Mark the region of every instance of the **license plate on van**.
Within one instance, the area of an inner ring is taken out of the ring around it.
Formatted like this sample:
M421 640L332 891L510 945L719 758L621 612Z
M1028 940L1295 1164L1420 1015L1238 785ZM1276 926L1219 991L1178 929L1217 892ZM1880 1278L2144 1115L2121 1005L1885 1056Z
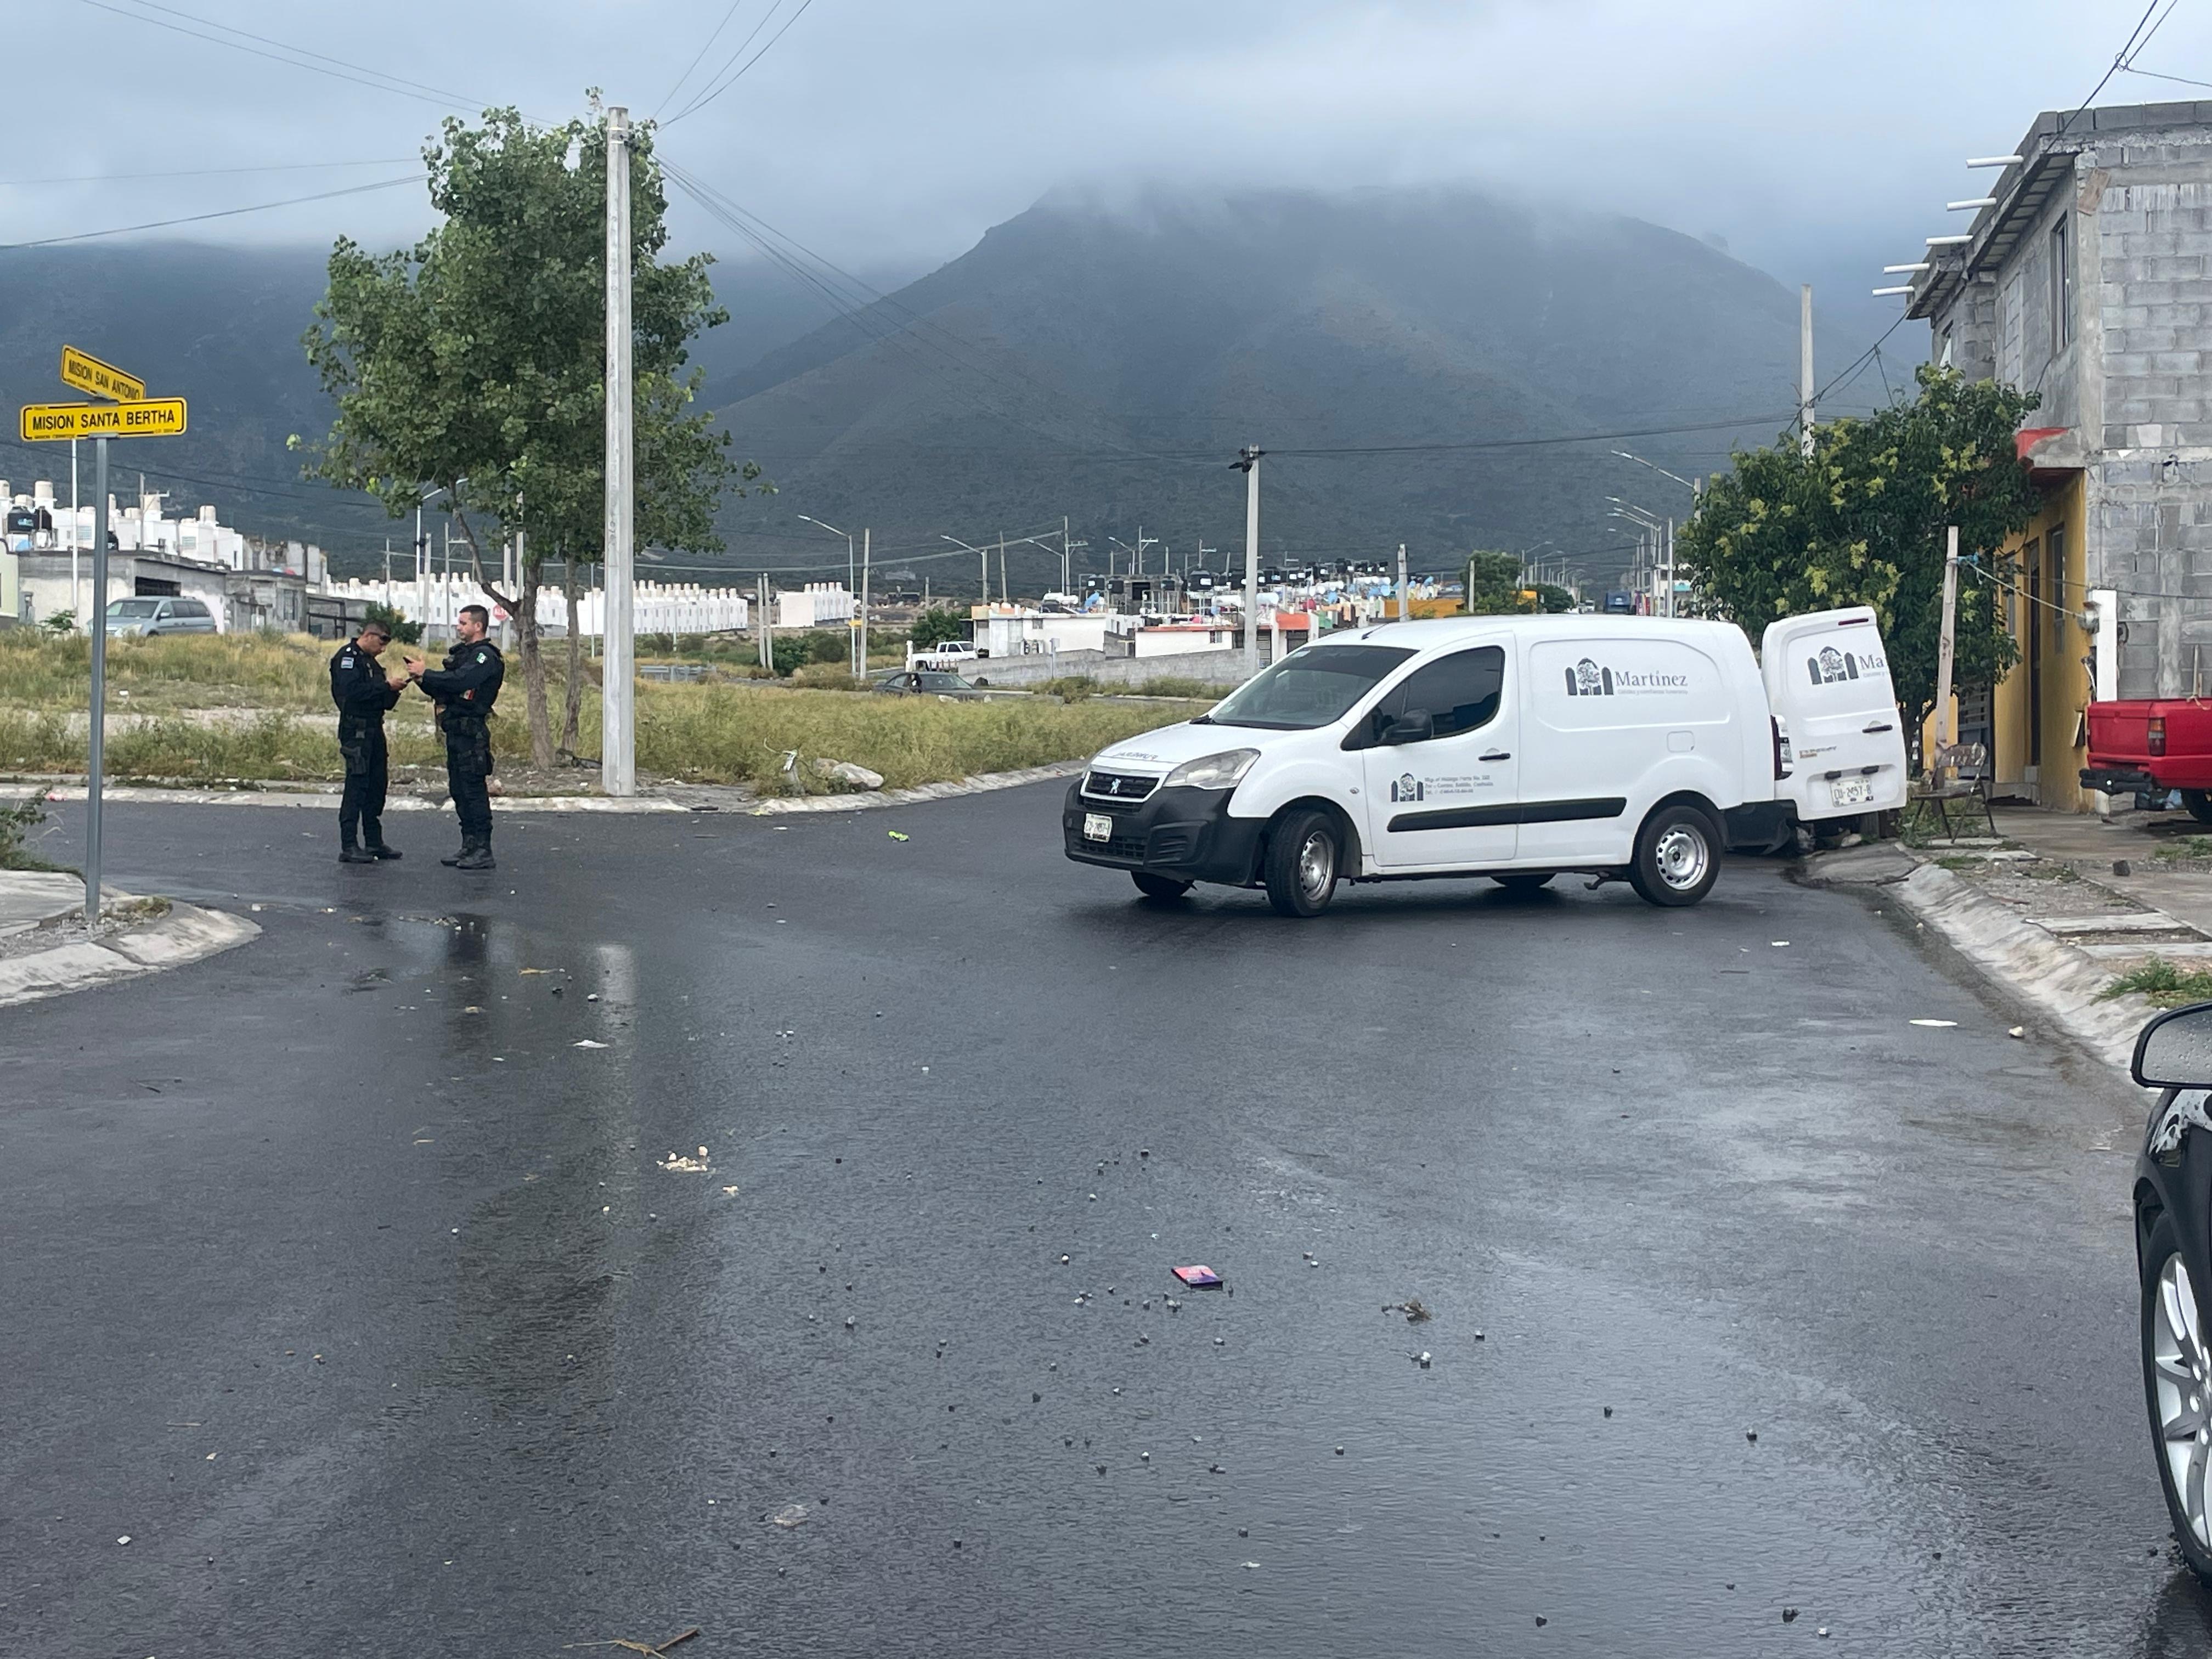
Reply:
M1092 813L1085 815L1083 831L1085 839L1096 842L1110 841L1113 830L1113 821L1109 816Z
M1865 777L1837 779L1832 781L1832 804L1840 807L1870 803L1873 792L1872 781Z

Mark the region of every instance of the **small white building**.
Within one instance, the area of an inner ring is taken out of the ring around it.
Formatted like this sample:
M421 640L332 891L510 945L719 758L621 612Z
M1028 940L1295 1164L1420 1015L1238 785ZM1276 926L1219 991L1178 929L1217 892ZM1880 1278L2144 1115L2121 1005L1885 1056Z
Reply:
M808 583L799 591L779 591L776 594L775 628L798 629L848 624L855 614L854 596L842 584L831 581Z
M998 604L970 606L970 620L975 644L994 659L1103 649L1108 623L1113 619L1105 612L1082 614L1046 611L1021 605Z

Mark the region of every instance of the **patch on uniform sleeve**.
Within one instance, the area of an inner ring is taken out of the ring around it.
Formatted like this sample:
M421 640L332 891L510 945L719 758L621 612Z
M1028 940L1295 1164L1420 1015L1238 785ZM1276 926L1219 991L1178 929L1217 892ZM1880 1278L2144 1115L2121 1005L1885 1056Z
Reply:
M350 668L356 665L356 659L352 653L349 652L341 656L340 662L342 666Z
M484 664L488 659L487 653L481 651L476 656L477 664Z

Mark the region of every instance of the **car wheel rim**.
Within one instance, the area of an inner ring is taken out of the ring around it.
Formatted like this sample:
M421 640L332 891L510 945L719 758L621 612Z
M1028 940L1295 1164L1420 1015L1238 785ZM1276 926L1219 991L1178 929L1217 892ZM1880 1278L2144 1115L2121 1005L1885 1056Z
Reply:
M1671 890L1686 890L1695 887L1704 878L1711 859L1705 838L1687 825L1675 825L1661 835L1654 852L1660 879Z
M2212 1547L2212 1523L2207 1523L2206 1483L2208 1459L2212 1457L2212 1422L2208 1422L2208 1408L2212 1408L2212 1373L2208 1373L2196 1299L2189 1272L2178 1252L2166 1258L2155 1292L2152 1354L2160 1434L2171 1481L2194 1538L2201 1547Z
M1309 835L1301 845L1297 864L1297 876L1300 892L1308 900L1319 899L1334 884L1334 847L1325 831L1316 830Z

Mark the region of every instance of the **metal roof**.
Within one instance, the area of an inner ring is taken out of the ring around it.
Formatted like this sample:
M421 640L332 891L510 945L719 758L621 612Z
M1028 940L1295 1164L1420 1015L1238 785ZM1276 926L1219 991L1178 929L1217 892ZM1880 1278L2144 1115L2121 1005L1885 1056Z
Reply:
M1926 249L1924 256L1932 268L1917 277L1907 301L1907 316L1925 320L1946 309L1972 277L1999 270L2035 223L2055 194L2071 180L2075 155L2127 136L2192 128L2212 132L2212 101L2184 101L2042 112L2012 151L2021 161L2004 168L1989 193L1996 204L1977 211L1967 243Z

